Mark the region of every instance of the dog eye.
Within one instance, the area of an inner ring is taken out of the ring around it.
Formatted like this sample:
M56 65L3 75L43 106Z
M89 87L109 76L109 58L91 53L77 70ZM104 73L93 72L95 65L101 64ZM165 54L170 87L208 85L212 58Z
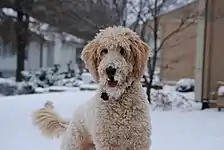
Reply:
M108 52L108 50L107 49L103 49L101 52L101 55L109 53Z
M125 51L123 47L120 47L120 54L123 55L124 55Z

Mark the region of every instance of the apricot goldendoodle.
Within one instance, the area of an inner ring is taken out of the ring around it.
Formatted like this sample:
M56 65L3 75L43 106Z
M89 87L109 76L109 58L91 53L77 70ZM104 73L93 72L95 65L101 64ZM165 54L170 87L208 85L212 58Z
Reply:
M38 110L34 113L33 117L35 125L37 125L44 135L52 137L62 136L61 150L116 150L149 150L151 143L151 124L149 112L149 104L147 100L145 92L142 87L140 81L146 66L149 53L149 48L147 44L143 42L135 32L127 28L119 26L113 26L100 31L91 42L86 45L82 53L82 57L87 67L97 83L99 83L99 87L92 98L87 102L75 110L74 114L70 121L63 119L54 111L53 106L50 102L46 103L45 107Z

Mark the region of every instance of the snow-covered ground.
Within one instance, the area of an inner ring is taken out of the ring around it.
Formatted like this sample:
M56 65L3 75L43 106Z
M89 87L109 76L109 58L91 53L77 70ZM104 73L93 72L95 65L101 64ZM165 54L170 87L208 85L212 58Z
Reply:
M54 102L56 111L57 111L64 117L69 118L76 107L87 100L95 92L91 91L72 91L68 92L38 94L18 96L0 97L0 150L59 150L60 140L51 140L41 135L37 129L35 129L31 122L30 116L33 111L43 106L45 101L50 100ZM188 112L181 112L177 110L167 111L156 110L151 112L153 129L152 132L152 150L223 150L224 132L223 128L224 124L224 113L215 111L214 110L200 111L199 108Z

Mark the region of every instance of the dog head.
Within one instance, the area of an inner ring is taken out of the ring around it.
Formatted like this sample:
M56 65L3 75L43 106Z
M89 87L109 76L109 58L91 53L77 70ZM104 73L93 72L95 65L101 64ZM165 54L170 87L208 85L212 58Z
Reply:
M114 98L118 98L125 90L129 86L134 82L139 82L141 78L147 63L149 48L147 44L141 40L137 34L131 30L127 28L119 26L115 26L113 27L109 27L99 32L92 41L89 42L84 48L82 54L82 58L90 72L94 78L107 93Z

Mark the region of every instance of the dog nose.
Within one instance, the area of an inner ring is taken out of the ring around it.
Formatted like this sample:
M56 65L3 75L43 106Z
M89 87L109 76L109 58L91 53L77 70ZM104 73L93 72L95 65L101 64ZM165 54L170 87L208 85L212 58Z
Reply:
M106 68L106 73L109 75L115 75L116 71L116 68L115 68L111 66L110 66Z

